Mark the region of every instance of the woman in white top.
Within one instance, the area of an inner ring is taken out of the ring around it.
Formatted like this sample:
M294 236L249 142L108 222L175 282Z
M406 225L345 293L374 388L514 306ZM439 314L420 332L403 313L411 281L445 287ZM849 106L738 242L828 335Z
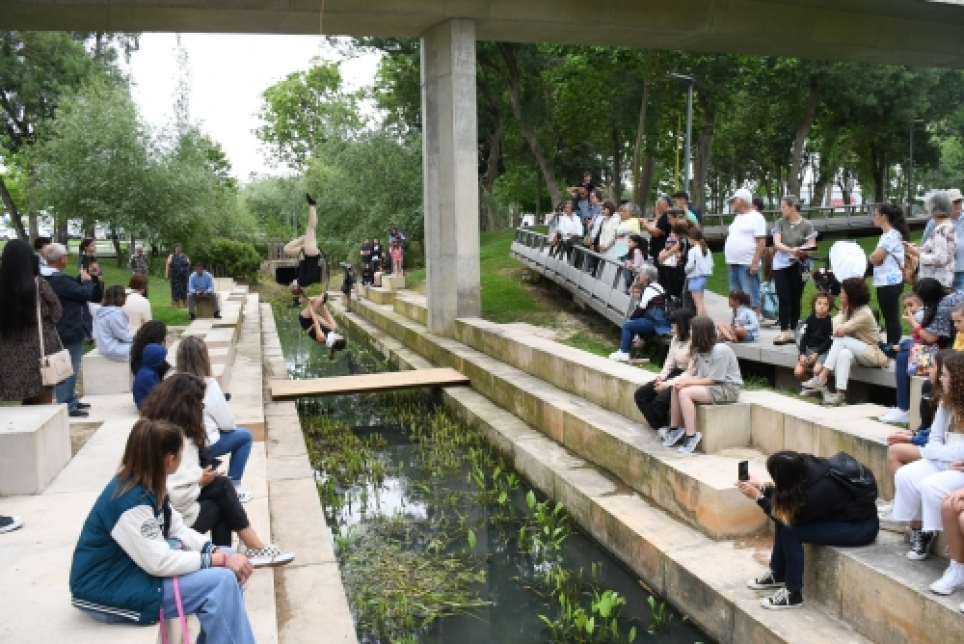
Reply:
M250 492L240 487L243 474L252 448L252 434L246 429L236 427L236 421L228 405L227 400L212 372L209 354L205 342L197 336L184 336L179 344L176 355L176 368L178 372L194 375L206 383L204 398L204 423L207 436L207 447L201 454L206 461L228 454L230 458L228 476L234 485L242 504L252 499Z
M150 302L144 295L147 288L147 277L142 274L133 274L129 280L127 295L123 308L128 317L130 333L134 336L142 325L148 321L152 320L152 311Z
M640 387L635 393L635 401L639 410L651 428L656 429L666 426L669 420L672 384L676 378L684 374L690 366L691 361L690 340L690 323L695 314L689 308L680 308L673 312L670 316L673 335L668 352L661 371L655 380Z
M911 548L906 557L913 560L925 559L937 534L942 528L942 501L951 493L964 487L964 435L953 431L953 426L964 420L964 353L955 353L945 359L940 378L942 388L939 405L933 420L927 444L920 448L921 459L899 468L895 475L895 496L891 516L894 521L909 521L911 529Z
M615 241L612 246L606 253L607 257L616 260L624 256L628 253L629 247L628 243L630 234L640 234L639 221L638 217L642 214L639 207L632 202L628 202L620 207L618 211L619 218L619 222L616 227L615 237Z

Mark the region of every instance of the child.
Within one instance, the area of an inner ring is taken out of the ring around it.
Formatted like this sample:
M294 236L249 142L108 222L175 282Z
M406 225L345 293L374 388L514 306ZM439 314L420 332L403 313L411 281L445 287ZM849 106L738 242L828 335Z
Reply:
M627 254L623 259L626 268L625 277L625 282L628 288L634 281L636 272L647 261L647 245L641 236L637 234L631 234L628 242L629 250Z
M802 382L808 379L811 371L814 375L819 374L832 342L832 320L829 315L833 305L833 297L830 293L818 292L813 297L811 303L811 314L805 322L799 344L799 358L794 370L795 377ZM811 390L803 389L800 394L805 395L809 394Z
M674 221L664 249L658 257L658 268L659 282L665 287L667 294L675 298L682 298L686 283L685 265L690 247L688 232L691 226L688 220L683 216L677 216Z
M759 295L761 304L761 315L763 320L772 320L776 321L779 315L779 299L773 279L772 264L775 250L771 245L764 249L761 260ZM793 335L791 331L788 338L783 334L774 340L774 344L779 345L793 343Z
M682 308L673 312L670 316L673 335L668 352L661 371L655 380L638 388L634 396L637 407L651 428L657 429L657 435L660 440L666 439L667 426L671 404L671 390L676 377L684 376L691 363L690 329L693 313L690 309Z
M750 296L742 290L736 289L729 293L728 303L733 312L733 317L730 325L719 323L718 332L723 341L734 342L747 342L757 340L760 330L758 318L752 308Z
M171 367L166 361L167 353L166 347L162 344L150 343L143 348L141 364L135 376L133 386L133 397L136 405L139 410L145 399L162 381L164 376Z
M708 248L701 230L694 227L687 232L691 247L688 252L686 264L684 270L688 280L688 288L696 307L696 314L700 316L707 315L704 303L704 293L708 276L712 275L714 267L713 257Z
M184 613L196 613L208 644L251 643L255 641L245 610L241 589L253 572L250 560L228 548L218 548L199 533L187 527L168 499L165 474L174 473L181 459L185 436L175 424L141 419L137 421L129 435L119 471L98 497L85 522L72 558L69 582L73 605L100 622L152 624L157 622L161 611L176 618L182 595ZM171 547L169 539L180 544L177 549Z
M97 323L93 328L94 338L98 351L107 358L111 360L125 362L129 360L133 340L128 327L129 322L127 315L122 308L126 302L127 296L123 286L111 286L106 290L103 306L96 311Z
M696 431L696 403L711 404L731 404L736 402L743 382L737 358L730 347L718 341L716 329L711 318L704 316L693 317L690 330L692 362L688 372L675 379L672 385L670 426L667 430L663 445L672 448L681 438L685 440L678 450L682 453L691 453L701 440L701 433Z
M964 351L964 304L958 304L953 310L951 316L956 332L955 340L953 346L953 351Z
M390 250L390 254L393 269L392 274L395 277L399 277L403 276L402 259L403 258L401 245L398 239L392 241Z

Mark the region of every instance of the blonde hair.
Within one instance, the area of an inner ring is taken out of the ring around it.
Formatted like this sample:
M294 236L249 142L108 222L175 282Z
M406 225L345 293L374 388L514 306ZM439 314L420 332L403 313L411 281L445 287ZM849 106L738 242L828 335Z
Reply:
M202 379L213 376L208 349L203 339L197 336L184 336L180 342L176 354L176 368L178 372L190 374Z

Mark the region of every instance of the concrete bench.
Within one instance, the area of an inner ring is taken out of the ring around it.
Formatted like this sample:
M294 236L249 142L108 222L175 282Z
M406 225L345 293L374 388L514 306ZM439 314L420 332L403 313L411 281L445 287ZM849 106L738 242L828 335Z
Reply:
M133 377L130 368L130 360L118 361L109 359L95 349L90 351L82 357L81 366L84 395L98 395L132 393Z
M382 278L382 287L392 291L405 289L405 280L404 276L398 276L384 275Z
M71 459L71 446L67 405L37 405L0 408L0 495L29 495L41 493Z
M697 428L702 434L702 438L697 450L707 453L716 453L726 449L747 448L751 445L751 416L752 406L748 403L738 402L733 404L720 405L704 404L696 405L697 416L696 420Z

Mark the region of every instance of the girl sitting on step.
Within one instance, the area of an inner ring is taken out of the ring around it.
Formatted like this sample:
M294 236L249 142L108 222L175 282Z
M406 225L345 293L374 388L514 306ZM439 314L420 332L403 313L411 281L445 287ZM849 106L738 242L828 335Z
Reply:
M635 403L651 428L660 428L660 439L665 438L665 427L668 421L671 404L672 387L676 378L684 375L691 362L690 323L694 316L690 309L680 307L670 315L670 321L673 331L673 335L668 352L661 371L655 380L638 388L635 394Z
M940 378L942 391L926 445L920 448L921 459L898 468L895 475L895 496L891 517L892 521L909 521L911 530L911 548L906 555L911 560L922 560L928 557L931 546L942 526L942 503L949 494L964 487L964 435L954 430L964 417L964 354L955 352L944 360Z
M197 614L206 644L254 644L255 640L246 612L241 589L254 570L248 558L229 549L217 547L200 534L186 526L179 512L171 507L166 486L167 476L179 468L185 441L180 428L169 422L142 419L137 421L129 435L119 471L100 494L85 522L72 558L69 582L73 605L102 623L157 624L161 612L176 619L180 602L185 614Z
M701 439L701 433L696 430L696 404L731 404L736 402L743 382L737 358L731 348L726 343L719 342L713 320L706 316L698 316L692 319L690 330L692 363L688 373L680 376L674 380L671 391L671 411L670 426L665 429L664 446L671 447L684 439L678 451L684 453L693 452Z

